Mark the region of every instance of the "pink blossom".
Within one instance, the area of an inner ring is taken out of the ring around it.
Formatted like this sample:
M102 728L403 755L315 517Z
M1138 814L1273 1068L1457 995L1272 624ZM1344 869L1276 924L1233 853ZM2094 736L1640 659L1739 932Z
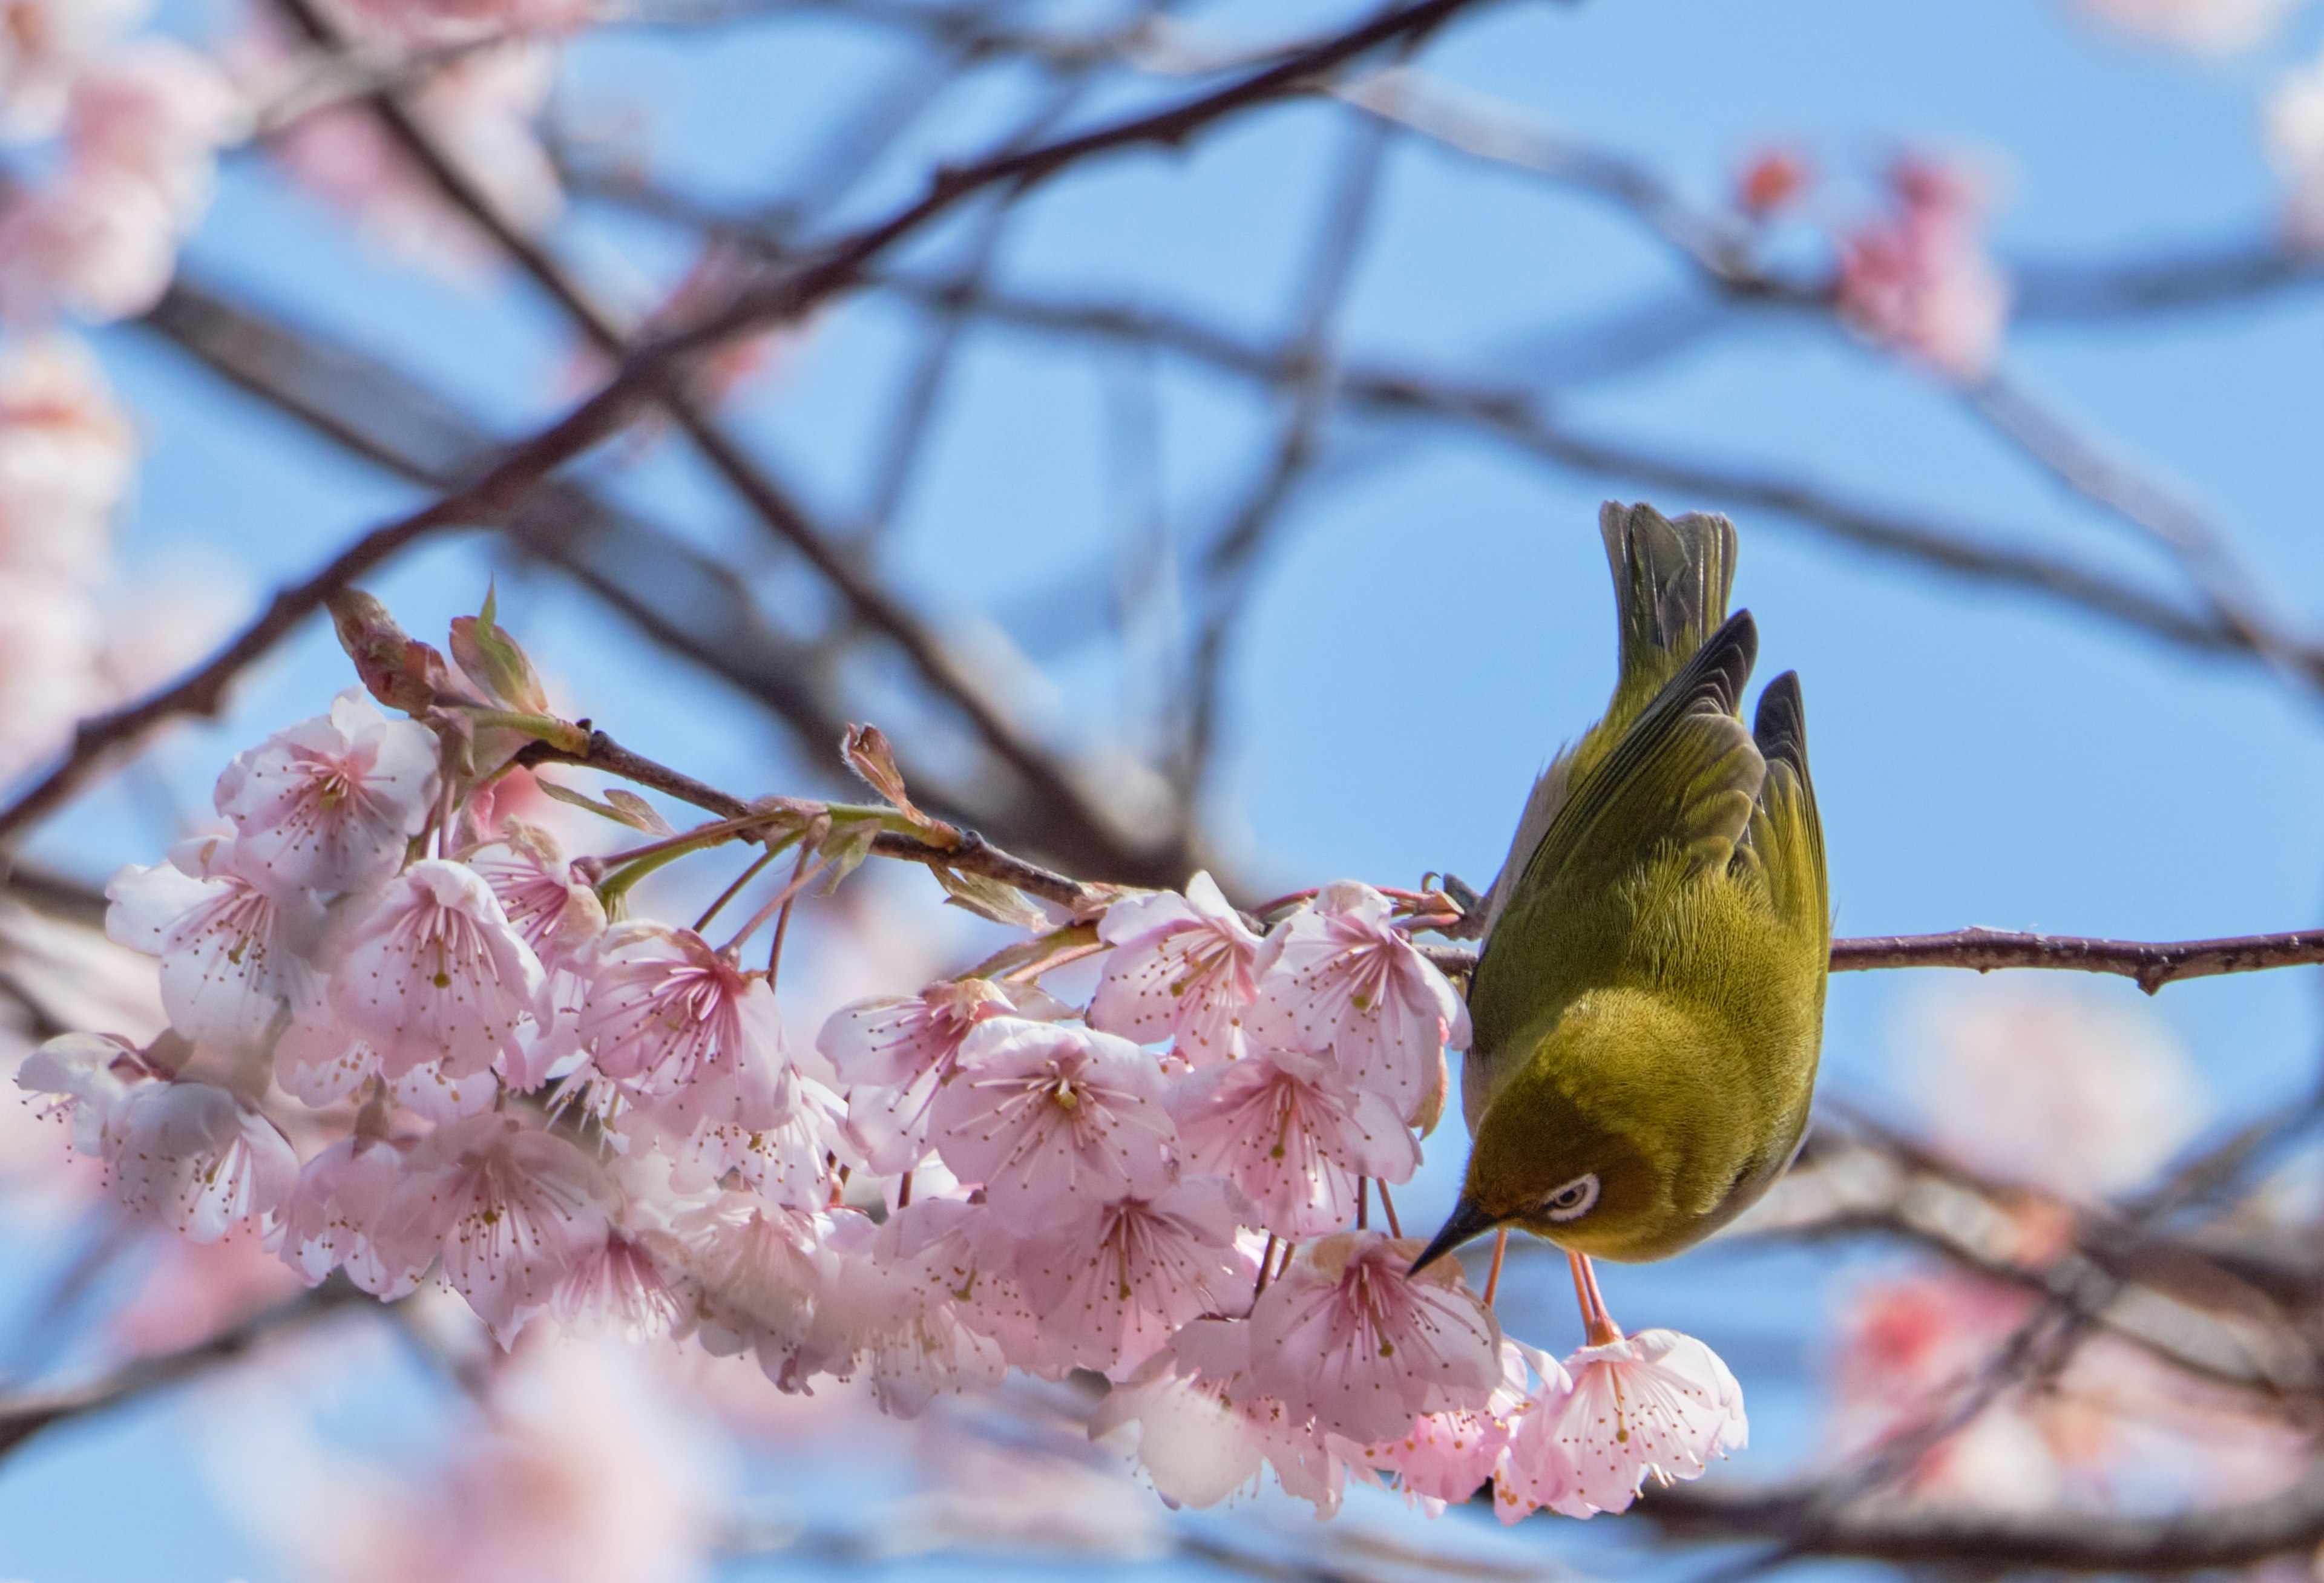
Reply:
M279 895L301 889L327 894L378 887L404 866L409 841L422 829L436 798L438 748L434 734L413 721L389 721L357 688L335 698L328 715L302 722L236 757L218 778L215 805L237 828L237 865L251 880Z
M63 743L78 720L100 704L93 666L102 640L97 613L85 588L46 572L10 572L0 567L0 784L42 760Z
M0 135L11 141L26 141L53 134L63 120L72 85L110 44L142 20L152 8L152 0L0 0Z
M371 1242L385 1276L397 1284L415 1277L440 1255L444 1275L505 1345L531 1314L547 1306L571 1268L602 1244L607 1233L606 1184L598 1164L574 1144L513 1114L492 1113L440 1126L411 1152L402 1183L390 1196L371 1229Z
M90 323L106 323L143 313L160 300L175 272L180 222L161 193L133 175L100 165L71 165L43 188L22 191L0 207L0 317L19 324L43 324L68 313Z
M108 519L126 493L135 468L135 442L128 420L114 398L100 364L79 338L51 332L0 350L0 566L51 575L71 585L89 585L101 577L107 561Z
M367 23L412 41L438 43L512 34L563 32L586 25L601 8L596 0L354 0L355 13Z
M779 1204L804 1210L824 1207L830 1199L832 1159L862 1166L847 1134L844 1105L838 1095L814 1079L800 1077L788 1085L789 1099L779 1090L761 1104L767 1109L787 1106L787 1115L780 1120L747 1128L742 1148L730 1159L723 1148L709 1167L712 1175L735 1170L742 1184Z
M543 1012L544 975L536 957L508 923L498 901L482 878L461 864L426 859L355 903L338 942L329 981L328 1006L347 1035L370 1044L385 1075L396 1078L423 1063L438 1063L446 1075L457 1079L482 1072L503 1056L518 1063L524 1059L523 1024Z
M2319 56L2281 76L2267 96L2262 112L2264 138L2270 161L2291 189L2285 206L2284 226L2293 242L2310 250L2324 244L2324 56Z
M1383 1440L1406 1431L1420 1413L1482 1407L1501 1377L1498 1328L1489 1311L1467 1291L1454 1261L1440 1260L1412 1276L1405 1273L1422 1244L1370 1232L1339 1233L1304 1246L1283 1275L1262 1294L1251 1312L1251 1378L1258 1389L1299 1409L1312 1410L1317 1425L1360 1441Z
M532 1031L522 1071L511 1074L512 1086L524 1092L538 1088L581 1049L580 1016L587 996L586 958L608 925L595 889L576 876L554 838L546 831L511 818L501 838L469 856L468 862L492 887L512 925L541 962L547 975L547 1018Z
M1092 1416L1091 1437L1131 1450L1158 1494L1173 1505L1212 1506L1248 1486L1270 1466L1286 1493L1314 1504L1320 1517L1338 1510L1353 1442L1314 1426L1309 1414L1260 1392L1250 1378L1251 1326L1247 1321L1205 1318L1189 1323L1128 1381L1114 1386Z
M2221 55L2246 50L2267 39L2298 4L2298 0L2075 0L2076 7L2089 18L2164 45L2200 54Z
M350 1279L361 1289L390 1302L416 1288L423 1265L390 1270L373 1245L371 1229L404 1177L404 1160L412 1145L357 1132L339 1140L306 1163L283 1215L282 1259L310 1285L318 1284L335 1268L345 1265Z
M182 1081L138 1086L123 1100L114 1127L119 1141L111 1157L116 1198L133 1211L153 1215L198 1242L214 1242L243 1220L271 1221L288 1202L300 1173L296 1153L277 1127L249 1103L229 1091L206 1083Z
M275 1042L273 1064L275 1079L284 1091L312 1109L323 1109L355 1096L368 1080L380 1076L395 1104L438 1123L475 1115L492 1108L502 1095L502 1083L491 1070L457 1078L449 1077L438 1063L422 1063L392 1078L383 1073L377 1051L367 1039L348 1033L328 1005L319 980L293 1002L291 1020Z
M1154 1059L1134 1045L1102 1033L1004 1017L982 1022L965 1039L959 1053L960 1073L937 1097L931 1115L937 1153L960 1181L982 1184L987 1199L1002 1223L1031 1229L1061 1211L1070 1197L1153 1196L1169 1182L1168 1149L1176 1142L1160 1071Z
M168 1081L172 1074L124 1039L109 1035L67 1032L43 1043L20 1063L14 1081L27 1092L52 1096L51 1110L69 1118L74 1150L84 1156L112 1161L121 1146L123 1106L131 1094L151 1085Z
M1236 1231L1250 1209L1235 1188L1219 1176L1188 1176L1152 1198L1130 1197L1081 1207L1028 1239L1019 1250L1016 1265L1019 1286L1069 1362L1112 1376L1126 1373L1158 1350L1182 1325L1201 1315L1239 1306L1252 1288L1257 1265L1236 1247Z
M1167 891L1135 897L1111 906L1099 926L1100 938L1113 947L1089 1012L1090 1026L1143 1043L1174 1038L1179 1057L1198 1067L1238 1054L1241 1017L1258 994L1257 965L1263 942L1243 922L1206 873L1196 873L1182 896Z
M1961 170L1908 156L1898 161L1888 175L1892 212L1858 228L1843 241L1836 303L1842 317L1865 337L1895 348L1958 379L1975 379L1988 370L2001 345L2009 303L2008 285L1986 252L1980 234L1983 202L1976 185Z
M1534 1508L1538 1501L1522 1501L1508 1487L1511 1476L1506 1459L1518 1418L1532 1399L1526 1366L1529 1356L1546 1365L1563 1389L1563 1371L1554 1362L1505 1337L1500 1345L1501 1378L1483 1406L1422 1413L1402 1437L1366 1446L1360 1457L1364 1467L1395 1473L1398 1489L1435 1514L1445 1506L1469 1501L1489 1480L1497 1483L1496 1511L1507 1523Z
M989 1207L952 1199L921 1197L889 1216L872 1249L873 1257L891 1273L909 1279L923 1304L944 1303L965 1328L994 1341L1007 1363L1043 1376L1056 1376L1066 1369L1047 1323L1026 1298L1017 1275L1018 1239L992 1219Z
M1443 1083L1443 1048L1465 1049L1471 1036L1466 1008L1452 987L1392 924L1388 898L1366 885L1344 880L1325 888L1314 901L1277 925L1269 937L1257 1000L1244 1016L1246 1036L1253 1043L1316 1053L1330 1050L1351 1085L1387 1095L1404 1118L1416 1117Z
M1646 1477L1689 1480L1702 1476L1711 1459L1745 1445L1748 1432L1739 1385L1721 1360L1702 1341L1665 1330L1650 1330L1602 1345L1582 1347L1564 1361L1572 1389L1560 1403L1543 1403L1540 1429L1563 1454L1573 1478L1570 1492L1541 1504L1574 1517L1628 1509Z
M245 130L245 107L218 69L201 55L167 37L147 35L105 58L75 85L65 133L75 165L97 167L147 183L184 226L209 203L217 149L239 139Z
M798 1077L783 1054L779 1017L763 976L746 972L692 931L642 920L613 925L600 939L584 969L588 984L577 1019L578 1036L590 1048L593 1069L611 1083L625 1110L617 1121L620 1131L661 1139L711 1180L743 1160L758 1139L791 1119L798 1105Z
M115 943L160 956L161 997L174 1027L189 1040L230 1048L254 1047L269 1037L286 1008L309 998L314 971L309 959L322 932L323 907L311 894L293 892L273 897L254 887L238 870L235 841L216 836L180 843L166 863L150 868L126 865L107 884L106 935Z
M1000 1343L964 1322L964 1305L954 1301L938 1269L949 1263L943 1241L924 1241L916 1257L902 1256L903 1239L885 1227L872 1230L866 1222L841 1222L834 1246L835 1269L817 1306L810 1351L821 1366L846 1378L860 1371L868 1376L874 1400L883 1412L904 1417L917 1416L937 1394L1000 1383L1008 1367Z
M1374 1091L1355 1091L1342 1082L1327 1056L1268 1050L1194 1072L1175 1085L1168 1102L1184 1143L1187 1168L1223 1173L1257 1206L1254 1224L1290 1238L1317 1235L1344 1228L1354 1216L1360 1177L1406 1182L1420 1161L1419 1146L1388 1100Z
M578 1027L597 1070L635 1095L668 1095L718 1071L781 1064L780 1026L772 993L761 975L747 973L690 930L638 919L613 925L601 938L587 968L588 989Z
M666 1338L679 1325L683 1304L653 1255L641 1242L617 1232L584 1249L568 1267L552 1295L552 1308L561 1323L578 1335L614 1335L633 1342Z
M674 1278L684 1308L679 1334L696 1336L714 1355L727 1356L754 1348L768 1376L787 1390L800 1388L812 1366L801 1357L812 1332L817 1302L836 1276L836 1262L823 1246L829 1224L822 1218L778 1207L750 1192L731 1191L675 1217L667 1229L646 1232L643 1243Z
M933 984L913 997L877 997L855 1002L833 1014L818 1035L817 1046L848 1091L848 1120L872 1169L884 1174L913 1169L926 1158L931 1110L937 1094L953 1081L960 1045L978 1023L1016 1010L1005 989L987 979L968 979Z

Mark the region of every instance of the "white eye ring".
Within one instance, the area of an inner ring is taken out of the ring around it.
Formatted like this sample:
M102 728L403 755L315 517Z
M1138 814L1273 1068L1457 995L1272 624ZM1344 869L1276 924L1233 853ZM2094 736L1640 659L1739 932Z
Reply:
M1545 1201L1544 1211L1547 1219L1554 1222L1568 1222L1580 1218L1593 1207L1600 1196L1600 1180L1595 1173L1578 1177L1553 1193Z

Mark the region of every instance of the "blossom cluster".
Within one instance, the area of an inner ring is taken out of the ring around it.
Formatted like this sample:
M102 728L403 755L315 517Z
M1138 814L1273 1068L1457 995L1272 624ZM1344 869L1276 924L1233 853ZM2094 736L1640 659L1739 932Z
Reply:
M571 736L488 610L454 629L457 665L365 617L341 629L387 715L359 690L234 759L216 783L219 828L111 881L108 934L155 958L170 1031L146 1044L97 1032L51 1039L20 1070L128 1208L208 1242L245 1227L310 1284L333 1274L386 1301L437 1277L505 1344L539 1320L572 1330L692 1339L714 1355L748 1354L784 1390L856 1378L893 1414L1017 1369L1051 1379L1084 1370L1113 1383L1094 1430L1127 1447L1171 1501L1216 1500L1271 1467L1285 1487L1333 1510L1351 1472L1436 1507L1493 1482L1502 1515L1621 1509L1648 1475L1690 1478L1744 1438L1740 1390L1707 1347L1667 1331L1602 1335L1563 1363L1507 1337L1451 1260L1410 1272L1420 1244L1367 1225L1372 1196L1410 1178L1446 1096L1446 1050L1468 1042L1462 999L1410 939L1431 914L1366 885L1342 881L1249 918L1204 874L1180 892L1123 892L1090 917L1054 919L979 972L844 1007L807 1045L786 1035L767 970L744 967L741 948L817 873L843 874L881 825L941 831L912 805L876 732L851 734L848 755L888 800L865 809L770 801L756 839L801 851L799 874L723 945L694 926L626 916L631 884L649 868L735 840L748 818L678 834L623 792L595 806L657 836L612 857L576 859L509 810L521 743ZM1099 976L1085 1008L1065 1006L1038 981L1068 961L1095 959ZM1018 894L948 877L964 900Z
M149 6L137 0L9 0L0 37L0 133L12 145L58 145L42 179L18 182L0 208L0 317L15 325L46 324L66 315L100 323L141 313L159 299L174 272L178 246L208 206L218 151L244 135L245 106L219 69L201 53L160 34L131 32Z

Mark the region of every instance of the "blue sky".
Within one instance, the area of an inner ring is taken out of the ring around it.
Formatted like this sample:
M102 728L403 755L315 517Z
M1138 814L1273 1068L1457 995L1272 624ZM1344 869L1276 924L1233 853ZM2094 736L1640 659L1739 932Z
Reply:
M1762 676L1802 672L1842 934L1916 932L1977 924L2149 939L2258 932L2314 923L2324 888L2324 711L2250 665L2190 656L2060 607L1834 545L1783 519L1743 513L1738 594L1763 630ZM1331 465L1269 556L1234 663L1219 825L1244 872L1286 888L1343 875L1407 884L1429 869L1489 880L1533 771L1601 707L1613 651L1595 508L1636 485L1561 472L1442 432L1345 421L1329 432ZM2191 60L2089 32L2054 3L1634 0L1626 5L1501 5L1434 46L1427 69L1649 161L1701 199L1716 198L1743 152L1775 136L1869 170L1897 144L1970 150L2001 176L1997 245L2010 259L2098 262L2266 235L2281 196L2257 142L2255 97L2324 36L2324 12L2302 11L2273 44L2227 61ZM1685 356L1554 390L1554 411L1581 429L1643 446L1799 474L1865 500L1943 511L2006 538L2149 575L2163 563L2003 451L1941 386L1800 317L1744 317ZM2252 303L2107 324L2020 326L2006 357L2016 377L2212 507L2290 621L2324 620L2319 294L2294 290ZM1342 321L1351 358L1508 379L1539 336L1689 296L1665 251L1603 204L1407 143L1397 147ZM1062 344L991 329L973 335L881 566L948 630L993 621L1036 643L1024 614L1070 570L1103 567L1120 530L1105 439L1110 373ZM1170 305L1260 335L1288 309L1345 116L1313 105L1240 122L1180 155L1128 155L1037 193L1003 244L1000 277L1019 289ZM450 287L365 255L314 205L252 163L235 168L189 256L207 275L392 356L513 428L549 415L572 385L557 322L510 279ZM124 329L101 344L145 431L148 461L121 553L132 572L203 555L239 567L254 599L411 498L221 390L169 350ZM707 198L748 200L892 59L853 26L798 21L698 38L609 31L573 51L573 104L642 114L659 170ZM277 1575L189 1490L167 1411L114 1421L13 1459L0 1486L0 1575L128 1577L166 1554L172 1576ZM595 717L637 747L743 792L824 784L767 721L669 662L607 638L611 620L546 576L503 575L502 613ZM871 299L834 311L737 420L826 515L854 513L911 318ZM1824 1277L1821 1260L1711 1252L1609 1282L1617 1311L1690 1326L1765 1364L1767 1465L1809 1440L1794 1293ZM2173 987L2155 1001L2231 1118L2276 1105L2310 1079L2319 1035L2312 975L2282 973ZM1155 369L1164 516L1184 546L1210 533L1262 454L1272 421L1248 388L1167 358ZM346 676L326 630L308 630L251 679L226 722L175 736L157 759L190 805L235 748L322 704ZM1831 1092L1898 1106L1897 1027L1928 974L1835 978L1826 1053ZM418 632L475 604L494 559L471 538L409 555L374 584ZM734 509L668 446L612 483L702 543L757 554ZM161 838L124 782L51 828L42 855L92 875L157 855ZM1137 732L1122 708L1142 680L1086 645L1056 661L1050 716L1065 738ZM908 191L932 152L973 147L1024 89L999 80L946 103L851 213L873 214ZM75 1490L130 1477L166 1493L138 1533L14 1558ZM667 276L678 255L630 224L584 218L559 239L623 290L606 261L624 254ZM1222 33L1268 34L1318 7L1211 6L1192 15ZM1458 1151L1446 1143L1413 1212L1424 1218ZM1540 1339L1562 1345L1571 1323L1549 1291ZM940 262L961 239L955 225L918 255ZM1724 502L1650 494L1671 511ZM2076 992L2135 999L2107 980Z

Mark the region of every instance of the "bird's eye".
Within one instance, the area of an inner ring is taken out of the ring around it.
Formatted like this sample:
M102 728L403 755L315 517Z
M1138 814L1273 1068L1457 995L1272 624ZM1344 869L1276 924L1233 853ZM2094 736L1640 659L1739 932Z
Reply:
M1544 1208L1548 1219L1559 1222L1571 1221L1588 1212L1594 1205L1600 1194L1599 1177L1593 1173L1576 1178L1551 1194L1545 1202Z

